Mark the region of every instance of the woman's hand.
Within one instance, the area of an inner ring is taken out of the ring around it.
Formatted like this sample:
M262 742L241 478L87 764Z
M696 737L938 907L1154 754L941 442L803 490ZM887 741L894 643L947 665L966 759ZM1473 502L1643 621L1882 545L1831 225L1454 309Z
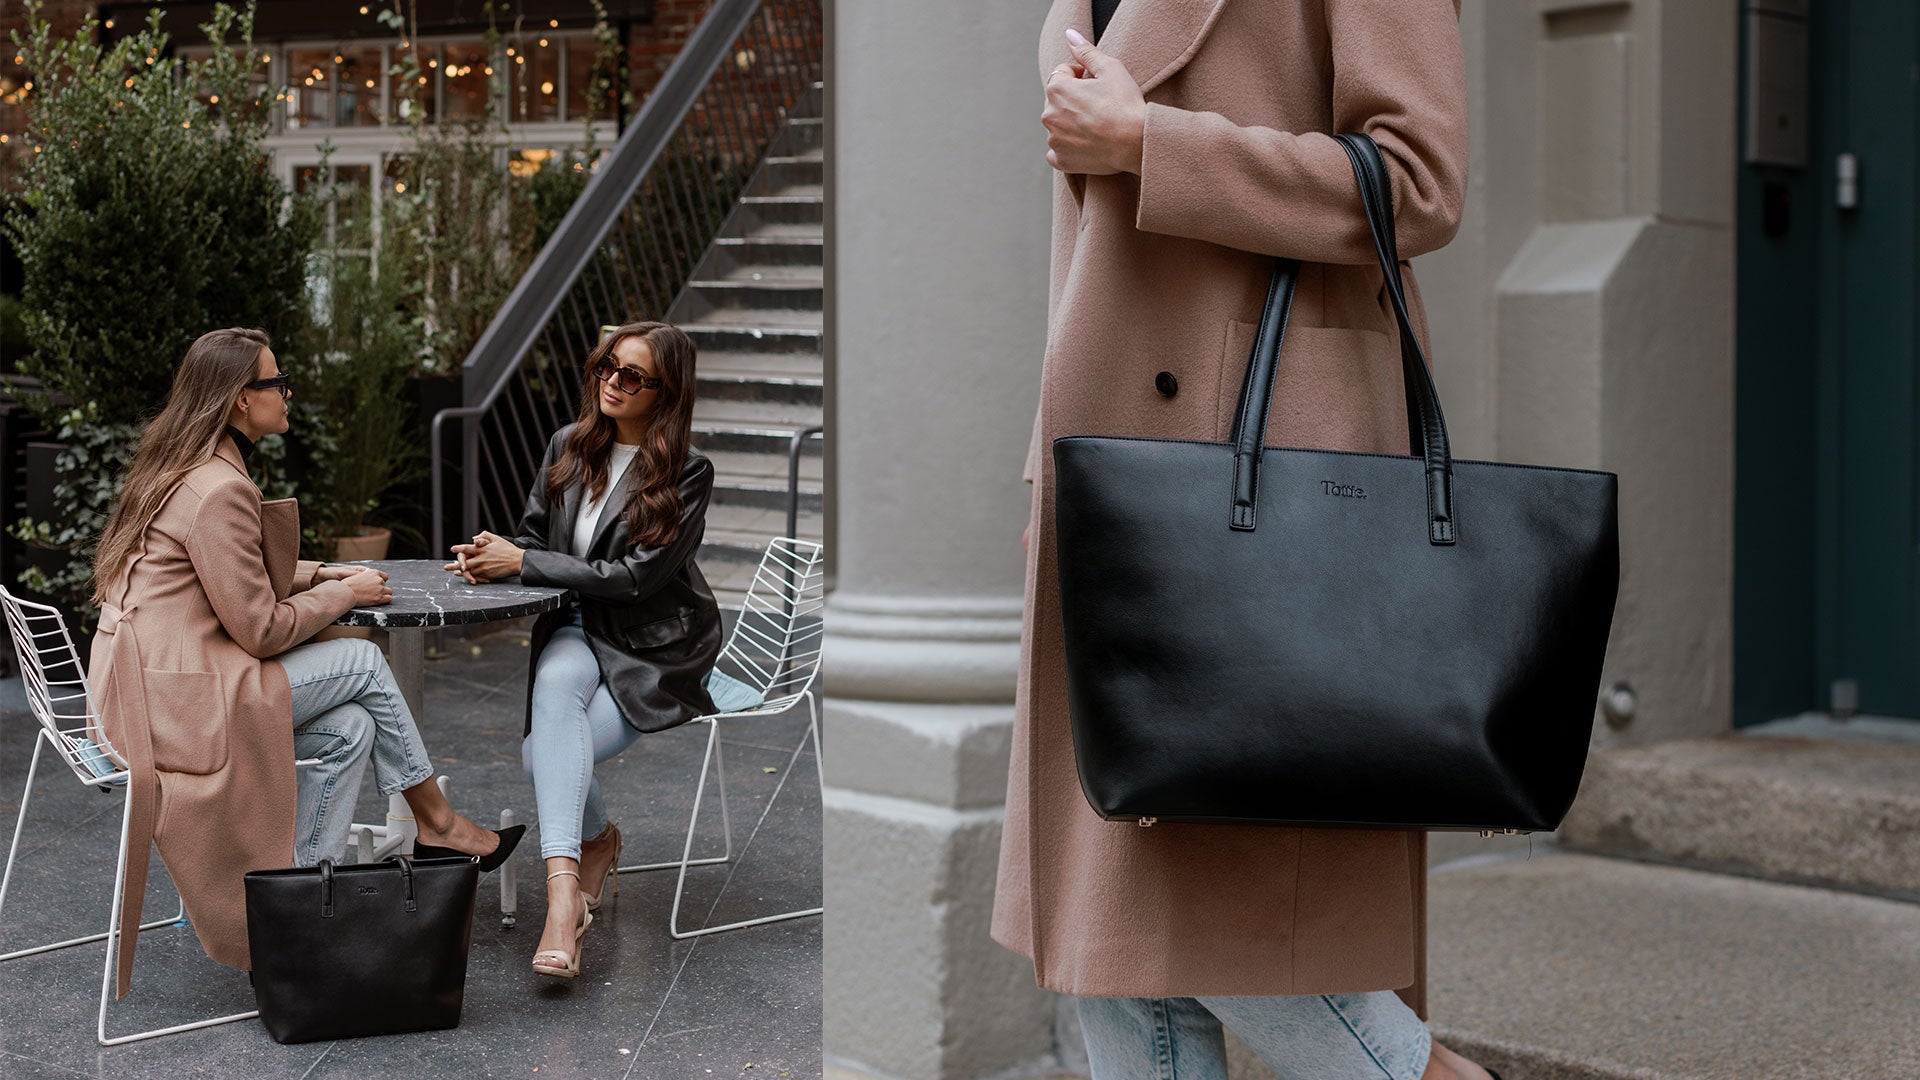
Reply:
M371 567L356 566L340 568L346 572L338 577L348 584L355 598L355 606L376 606L391 603L393 593L387 583L387 574Z
M519 574L521 570L523 549L491 532L483 531L472 543L452 545L450 549L456 556L456 562L445 564L444 569L460 572L469 583L480 583Z
M1073 29L1066 30L1076 63L1058 66L1046 79L1046 105L1041 119L1048 132L1048 164L1065 173L1108 174L1140 171L1146 106L1138 85L1122 62L1102 52Z
M326 565L317 569L314 576L314 582L330 580L343 580L355 574L365 570L372 570L383 582L388 580L389 574L376 568L348 564L344 565Z

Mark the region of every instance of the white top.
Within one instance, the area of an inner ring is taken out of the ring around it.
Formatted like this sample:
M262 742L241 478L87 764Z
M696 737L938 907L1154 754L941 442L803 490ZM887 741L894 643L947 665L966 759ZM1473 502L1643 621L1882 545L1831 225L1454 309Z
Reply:
M574 525L572 541L572 554L582 558L586 556L607 498L614 491L621 477L635 457L639 448L638 444L624 444L616 442L612 448L607 485L600 499L584 501L580 505Z

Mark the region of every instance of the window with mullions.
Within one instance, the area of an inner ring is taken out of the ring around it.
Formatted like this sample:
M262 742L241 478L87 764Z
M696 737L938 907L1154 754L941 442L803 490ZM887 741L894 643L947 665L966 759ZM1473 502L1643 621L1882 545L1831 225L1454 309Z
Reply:
M212 88L204 85L198 88L196 95L201 103L219 111L239 105L260 108L270 108L275 104L271 81L273 51L256 45L254 66L249 70L244 101L239 103L217 101L218 96ZM184 62L202 62L212 58L213 52L209 47L178 49L177 56ZM233 50L237 58L240 51Z

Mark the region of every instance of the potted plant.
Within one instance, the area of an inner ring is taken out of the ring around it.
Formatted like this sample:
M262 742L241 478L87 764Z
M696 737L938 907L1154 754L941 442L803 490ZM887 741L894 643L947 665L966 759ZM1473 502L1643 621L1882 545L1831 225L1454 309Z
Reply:
M406 383L418 366L417 334L407 310L405 287L394 272L381 273L374 256L339 253L314 256L309 277L315 308L293 363L297 376L292 404L299 421L298 435L307 449L309 464L301 495L315 557L336 561L385 558L393 530L372 523L390 490L417 477L423 466L423 451L418 442Z

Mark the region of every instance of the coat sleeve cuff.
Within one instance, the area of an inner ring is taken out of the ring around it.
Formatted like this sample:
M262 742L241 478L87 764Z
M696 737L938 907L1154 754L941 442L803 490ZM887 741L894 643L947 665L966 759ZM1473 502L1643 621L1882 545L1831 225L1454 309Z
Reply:
M1186 236L1190 222L1217 209L1221 195L1218 189L1203 182L1204 172L1183 164L1195 153L1201 133L1199 119L1201 114L1148 101L1142 131L1140 179L1136 227L1143 231Z
M291 585L291 591L296 593L308 590L314 586L317 570L327 565L324 561L298 560L296 566Z

